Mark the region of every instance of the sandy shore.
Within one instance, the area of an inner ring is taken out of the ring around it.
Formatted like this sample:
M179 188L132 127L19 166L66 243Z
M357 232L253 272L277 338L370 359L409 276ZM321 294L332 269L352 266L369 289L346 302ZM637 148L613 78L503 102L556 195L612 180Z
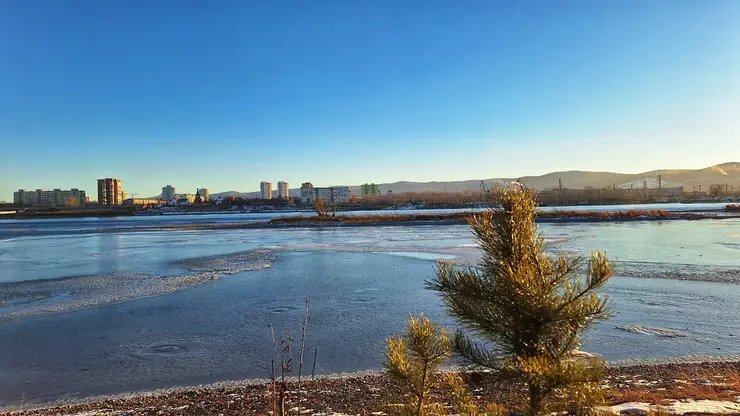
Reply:
M675 413L740 413L740 406L735 402L740 394L740 361L714 361L697 363L632 364L609 367L605 383L608 404L616 411L645 407L649 404L664 406ZM272 411L272 400L268 381L262 380L248 380L239 382L226 382L204 387L189 387L109 397L91 398L75 404L60 404L50 407L32 409L32 403L7 409L1 415L73 415L77 416L108 415L126 416L149 415L266 415ZM359 415L380 414L391 404L400 403L404 400L402 391L380 373L368 372L303 379L301 414L312 415ZM470 390L480 403L495 402L510 407L516 405L516 393L522 386L499 383L487 374L473 373L468 378ZM294 408L293 414L299 414L297 407L297 383L291 380L289 387L288 407ZM434 392L437 399L443 402L450 401L443 392Z

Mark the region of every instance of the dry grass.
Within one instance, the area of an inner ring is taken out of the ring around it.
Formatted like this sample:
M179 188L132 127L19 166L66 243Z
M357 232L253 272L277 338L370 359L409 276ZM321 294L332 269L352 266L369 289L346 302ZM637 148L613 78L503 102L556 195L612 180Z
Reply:
M740 374L732 369L725 369L721 371L708 371L703 369L685 371L676 379L662 380L658 383L647 386L643 385L632 385L624 387L612 387L607 390L607 403L614 404L629 402L641 402L660 405L667 405L678 399L690 398L696 400L725 400L734 401L740 393Z

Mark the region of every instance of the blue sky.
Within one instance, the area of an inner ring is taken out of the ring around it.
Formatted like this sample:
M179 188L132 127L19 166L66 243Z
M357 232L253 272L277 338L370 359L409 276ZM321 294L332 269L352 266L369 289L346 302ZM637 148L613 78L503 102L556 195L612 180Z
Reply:
M11 199L14 188L81 188L94 195L96 177L122 178L125 190L143 195L157 195L163 185L173 184L180 193L204 186L214 191L255 191L262 180L322 185L512 177L574 169L636 172L659 168L699 168L740 158L740 1L623 0L585 1L437 1L433 0L313 1L36 1L12 0L0 2L0 200Z

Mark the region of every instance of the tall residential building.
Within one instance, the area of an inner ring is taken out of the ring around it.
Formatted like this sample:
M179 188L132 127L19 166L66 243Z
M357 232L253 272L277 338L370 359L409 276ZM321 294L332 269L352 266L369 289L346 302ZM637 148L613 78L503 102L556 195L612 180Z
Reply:
M175 198L176 193L176 189L172 186L170 185L166 185L166 186L162 188L162 199L166 201L170 201Z
M202 199L203 202L207 202L210 201L210 193L208 189L206 188L200 188L199 190L198 188L196 193L200 195Z
M104 205L121 205L125 199L125 194L123 190L121 180L113 178L106 178L102 179L98 179L98 203Z
M272 197L272 184L269 182L264 181L260 183L261 199L271 199Z
M288 199L289 197L289 185L288 183L283 181L279 181L278 184L278 197L282 199Z
M56 189L47 191L40 189L33 191L28 191L24 189L20 189L14 192L14 204L31 205L58 206L75 206L86 203L87 199L85 191L74 188L69 190Z

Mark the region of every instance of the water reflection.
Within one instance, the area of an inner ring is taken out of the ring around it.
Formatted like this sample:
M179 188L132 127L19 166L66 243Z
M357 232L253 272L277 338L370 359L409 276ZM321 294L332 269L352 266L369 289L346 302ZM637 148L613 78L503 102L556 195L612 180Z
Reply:
M119 234L98 234L94 236L94 238L97 244L97 249L96 273L101 274L114 273L122 271L121 263L125 254L122 248L122 242L123 236Z

